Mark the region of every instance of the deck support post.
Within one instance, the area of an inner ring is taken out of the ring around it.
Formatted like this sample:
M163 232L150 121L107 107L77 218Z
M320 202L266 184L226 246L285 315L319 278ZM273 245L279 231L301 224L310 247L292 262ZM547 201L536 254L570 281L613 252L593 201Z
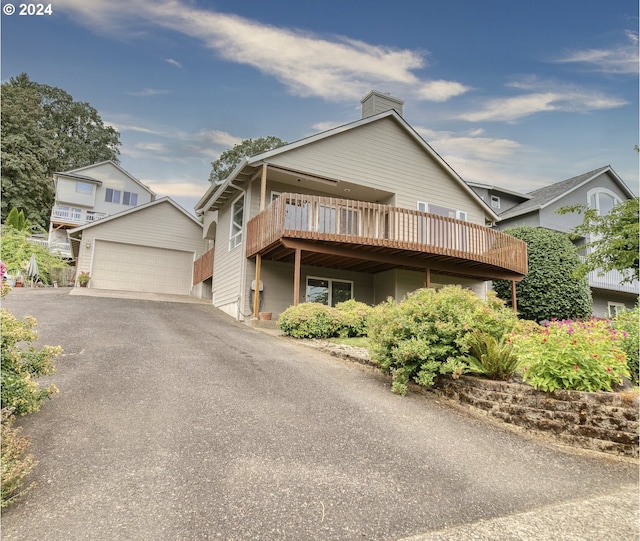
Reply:
M256 258L256 262L255 283L253 305L253 318L257 319L259 315L260 299L260 290L261 268L261 255L257 253Z
M253 310L253 316L256 320L259 316L260 294L261 263L261 254L256 254L255 284ZM260 213L265 209L266 191L267 164L263 163L261 175L260 209Z
M430 288L431 286L431 270L430 268L426 268L425 273L425 286L426 288Z
M300 271L301 263L301 249L296 247L295 252L294 279L294 300L293 305L296 306L299 304L300 288L300 277L301 269Z
M513 280L511 281L512 285L511 289L512 299L512 305L513 309L517 314L517 308L516 287L516 282L517 281Z

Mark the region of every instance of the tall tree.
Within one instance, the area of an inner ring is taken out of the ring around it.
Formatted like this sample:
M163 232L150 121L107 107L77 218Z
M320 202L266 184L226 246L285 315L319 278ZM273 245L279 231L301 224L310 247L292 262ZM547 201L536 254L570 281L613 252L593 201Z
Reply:
M286 142L275 136L268 136L255 139L246 139L236 145L232 148L223 152L217 160L212 163L212 170L209 177L209 181L213 183L219 183L225 180L234 170L244 157L251 156L286 145Z
M10 208L17 207L23 209L28 219L36 226L45 227L48 222L54 194L52 180L53 173L72 169L107 160L118 161L120 140L118 132L112 127L104 124L96 109L87 103L74 101L71 95L59 88L34 82L24 73L2 84L2 217L4 220Z
M571 230L572 235L588 238L588 253L576 269L575 274L580 277L585 277L590 271L607 272L613 270L619 271L624 276L622 283L640 279L640 202L637 197L622 202L614 206L610 213L605 215L599 215L596 209L588 208L583 205L570 206L559 209L558 214L564 214L574 212L584 214L583 223Z

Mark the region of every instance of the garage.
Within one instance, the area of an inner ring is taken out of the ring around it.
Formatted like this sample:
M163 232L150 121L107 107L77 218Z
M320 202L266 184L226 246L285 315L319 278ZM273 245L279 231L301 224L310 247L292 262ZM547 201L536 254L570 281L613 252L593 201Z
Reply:
M185 295L189 295L192 283L193 257L193 252L188 252L136 245L96 240L95 245L91 286L95 288Z
M76 259L76 273L88 272L91 277L88 288L182 295L194 295L193 274L194 261L209 249L202 235L202 224L169 198L162 198L76 228L68 232L73 254Z

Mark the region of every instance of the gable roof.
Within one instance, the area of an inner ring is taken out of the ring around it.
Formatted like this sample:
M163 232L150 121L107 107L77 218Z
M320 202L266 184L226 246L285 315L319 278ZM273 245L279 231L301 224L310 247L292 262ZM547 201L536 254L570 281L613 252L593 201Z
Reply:
M88 223L78 227L69 230L67 236L77 238L79 233L90 228L99 226L103 224L152 207L166 203L170 204L182 213L200 227L204 227L202 223L178 204L168 197L164 197L141 205L132 207L121 212L107 216L96 221Z
M105 160L105 161L92 164L78 168L63 172L58 172L54 175L61 175L73 177L83 178L86 180L91 180L95 182L102 182L85 174L80 175L77 173L87 173L87 171L103 165L108 164L114 167L120 172L128 177L133 181L151 194L152 198L156 196L155 192L115 162L111 160Z
M244 158L230 175L221 184L212 184L195 206L196 213L200 214L210 209L219 200L228 200L232 193L242 189L237 183L251 178L255 168L273 157L316 142L386 118L391 118L451 177L453 181L459 184L493 220L498 220L498 215L490 209L477 193L470 188L467 184L451 167L395 110L391 109L386 111L313 135L274 149L252 156Z
M604 173L608 173L614 181L630 199L636 197L622 180L615 172L611 166L609 165L588 172L553 184L528 193L531 199L509 209L500 215L501 220L518 216L528 213L543 209L548 206L554 203L562 197L581 187Z

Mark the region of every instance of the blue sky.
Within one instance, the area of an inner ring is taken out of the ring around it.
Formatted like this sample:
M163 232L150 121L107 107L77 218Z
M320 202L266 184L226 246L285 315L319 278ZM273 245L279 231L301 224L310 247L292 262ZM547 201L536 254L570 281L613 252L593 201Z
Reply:
M33 81L63 88L78 101L89 102L121 135L121 165L161 196L168 195L190 211L207 188L211 161L242 139L275 135L289 142L360 118L360 99L373 88L405 100L404 117L465 180L500 185L516 191L528 191L610 164L634 191L638 191L638 78L638 0L473 0L372 2L357 0L292 1L192 0L53 0L51 16L2 15L2 82L25 71Z

